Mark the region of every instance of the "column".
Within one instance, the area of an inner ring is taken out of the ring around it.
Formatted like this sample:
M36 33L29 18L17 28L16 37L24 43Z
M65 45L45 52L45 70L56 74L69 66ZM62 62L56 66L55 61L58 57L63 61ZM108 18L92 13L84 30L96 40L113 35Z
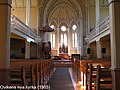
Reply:
M26 25L30 26L30 0L26 0Z
M56 44L57 48L57 55L59 55L59 49L60 45L59 40L60 39L59 36L59 27L57 27L57 35L55 39L55 40L57 43L56 42L57 46Z
M83 27L84 29L83 24L83 18L81 18L80 21L79 30L80 28L80 55L83 56L83 49L84 51L83 46Z
M87 10L88 8L87 12L88 16L87 17L87 22L88 20L87 24L88 24L87 30L88 28L87 34L91 33L90 32L90 0L88 0L87 8L88 6Z
M102 58L101 47L101 41L99 40L100 41L96 41L97 54L97 58Z
M68 43L68 53L70 56L71 52L70 54L71 45L71 41L70 32L70 28L66 29L68 30L68 39L67 37Z
M48 32L45 32L44 35L44 42L48 42Z
M99 30L99 26L98 28L100 21L100 0L95 0L96 2L96 31L98 34Z
M120 11L119 13L120 7L120 0L109 0L109 10L110 20L110 24L111 36L110 34L111 38L110 36L111 40L111 63L112 77L112 81L113 89L111 90L120 90L120 83L119 85L120 81Z
M78 25L77 32L77 54L80 54L80 29L78 29L79 27Z
M38 27L37 34L39 34L40 22L41 18L40 11L41 10L40 7L40 0L38 0L37 4L38 2Z
M25 57L26 59L30 59L30 42L26 41L25 46Z
M10 69L10 60L9 62L10 58L10 26L11 20L10 22L11 18L11 5L12 1L10 0L0 0L0 85L7 85L9 84L9 80L10 72L9 73Z
M41 57L40 56L40 47L39 43L41 42L38 42L37 45L37 58Z

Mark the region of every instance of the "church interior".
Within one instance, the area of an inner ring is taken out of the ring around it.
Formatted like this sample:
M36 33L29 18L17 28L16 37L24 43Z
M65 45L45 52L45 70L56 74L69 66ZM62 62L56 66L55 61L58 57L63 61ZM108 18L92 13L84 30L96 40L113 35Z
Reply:
M120 39L119 41L120 33L120 0L0 0L0 89L7 89L28 90L120 90L120 76Z

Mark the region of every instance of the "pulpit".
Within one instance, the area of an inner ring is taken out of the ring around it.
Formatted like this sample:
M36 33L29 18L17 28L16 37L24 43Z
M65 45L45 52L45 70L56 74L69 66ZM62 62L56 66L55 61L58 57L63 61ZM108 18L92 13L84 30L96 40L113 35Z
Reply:
M50 59L51 57L51 43L49 42L45 42L43 43L42 44L42 50L44 53L46 59Z

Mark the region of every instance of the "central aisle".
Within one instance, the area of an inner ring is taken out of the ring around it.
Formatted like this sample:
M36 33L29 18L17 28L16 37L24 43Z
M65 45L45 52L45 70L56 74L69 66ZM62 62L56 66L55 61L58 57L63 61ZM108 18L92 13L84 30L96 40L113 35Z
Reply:
M57 67L54 73L50 79L48 83L49 86L50 84L50 90L74 90L74 89L71 78L69 72L69 68L65 67Z

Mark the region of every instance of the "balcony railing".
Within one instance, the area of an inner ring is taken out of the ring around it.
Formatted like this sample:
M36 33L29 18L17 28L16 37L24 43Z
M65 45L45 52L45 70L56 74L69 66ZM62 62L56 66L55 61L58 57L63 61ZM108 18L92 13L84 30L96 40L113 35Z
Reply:
M99 32L103 31L104 30L110 26L109 24L110 20L109 22L109 15L107 18L100 23L99 28Z
M88 37L90 38L88 39L91 39L95 37L97 35L101 34L101 32L103 32L107 30L110 30L108 29L110 25L109 24L110 20L109 22L109 16L101 22L98 27L95 28L90 32ZM98 30L97 31L97 29L98 29Z
M39 37L36 32L29 27L19 19L15 16L13 15L11 15L11 28L18 31L19 32L23 33L25 35L30 38L34 40L39 40Z
M89 37L90 38L91 38L96 35L96 28L95 28L90 32Z

